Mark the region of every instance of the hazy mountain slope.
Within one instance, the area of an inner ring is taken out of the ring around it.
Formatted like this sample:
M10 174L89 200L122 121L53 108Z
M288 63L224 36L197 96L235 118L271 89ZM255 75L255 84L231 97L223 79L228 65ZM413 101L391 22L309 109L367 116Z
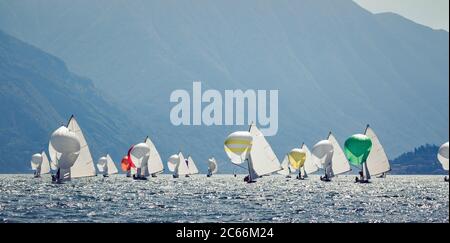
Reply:
M64 63L55 57L16 39L0 31L0 113L2 117L0 124L0 152L4 155L0 160L0 172L22 172L30 170L29 162L32 154L48 148L48 140L51 133L62 124L66 124L71 114L75 114L89 144L95 161L104 153L109 152L117 161L133 140L142 137L136 125L126 126L129 121L125 113L115 107L98 92L90 80L78 76L68 71Z

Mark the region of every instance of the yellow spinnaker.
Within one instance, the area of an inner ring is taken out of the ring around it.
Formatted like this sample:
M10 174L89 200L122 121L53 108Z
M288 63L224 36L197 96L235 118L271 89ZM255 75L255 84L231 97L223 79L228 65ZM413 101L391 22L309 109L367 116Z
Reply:
M289 152L288 157L290 163L293 168L298 170L299 169L303 167L306 160L306 153L304 150L300 149L294 149Z
M252 141L253 140L251 134L248 132L237 132L230 134L227 138L224 143L224 149L226 153L232 162L236 164L240 164L244 162L246 159L251 149Z

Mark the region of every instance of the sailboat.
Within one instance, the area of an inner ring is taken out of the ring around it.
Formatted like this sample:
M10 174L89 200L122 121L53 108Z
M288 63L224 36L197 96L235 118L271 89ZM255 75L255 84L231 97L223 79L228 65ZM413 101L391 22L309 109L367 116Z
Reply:
M442 165L442 166L445 171L449 171L449 142L448 142L446 143L445 143L439 148L438 155L437 154L438 159ZM443 179L447 182L449 181L449 178L447 176Z
M70 169L70 178L76 178L89 177L96 176L96 171L92 157L89 148L82 131L73 114L68 123L67 128L71 131L75 133L78 138L80 142L80 148L79 155L73 166Z
M296 170L298 170L298 174L296 178L299 180L303 180L305 179L302 174L303 166L304 168L304 163L306 159L306 152L302 149L295 148L289 152L287 156L291 167Z
M173 178L179 178L179 176L188 175L190 174L190 171L185 159L182 153L180 152L177 154L175 154L170 157L168 162L167 163L169 170L169 171L173 172Z
M107 155L100 158L99 159L97 165L97 167L99 171L103 176L104 177L108 177L109 175L118 174L118 170L114 162L108 153Z
M73 132L66 127L62 126L55 130L52 134L50 139L48 148L51 161L55 163L57 170L56 175L52 176L52 182L61 183L65 180L70 180L71 176L70 177L71 168L75 163L80 155L81 145L79 138L76 133Z
M320 167L324 170L325 175L320 177L321 180L326 182L330 182L332 177L334 177L334 173L332 169L332 160L334 152L334 147L332 143L328 140L322 140L317 143L313 146L312 151L311 153L314 158L315 161L321 165Z
M147 179L144 175L143 168L145 171L150 153L150 147L145 143L140 143L135 145L134 145L130 151L129 156L129 161L130 159L132 165L131 168L131 173L133 177L134 180L147 180Z
M217 163L214 157L213 157L208 160L208 170L207 177L211 177L213 174L217 173L218 169Z
M372 142L372 148L366 162L368 171L370 175L375 176L379 178L385 178L387 172L391 171L390 163L386 154L377 136L371 127L367 124L364 135L368 136Z
M156 177L156 175L161 173L165 170L164 169L163 163L159 154L159 153L154 144L148 136L145 140L145 143L149 146L150 150L150 154L147 162L147 166L145 170L144 171L144 175L147 176L151 175L152 177Z
M289 162L288 155L286 154L281 163L282 170L278 171L277 173L281 175L286 176L286 178L291 178L291 174L296 172L297 171L293 168L292 167Z
M31 168L35 171L34 173L34 177L37 178L41 176L42 175L50 173L50 163L46 154L45 151L42 151L39 155L38 153L33 155L32 154L31 164Z
M250 127L249 132L236 132L229 135L226 140L224 146L227 154L233 163L239 165L245 161L247 161L248 176L245 177L244 181L248 183L255 183L257 178L277 172L283 169L281 166L279 161L266 139L256 125L252 124Z
M359 177L354 178L356 183L370 183L371 176L370 172L368 168L367 160L371 152L372 147L372 143L371 139L367 136L363 134L355 134L348 138L345 142L345 153L346 157L350 162L354 166L361 169L359 173Z
M42 161L42 155L38 153L34 154L33 154L31 158L31 167L33 171L34 169L34 178L38 178L40 177L40 173Z

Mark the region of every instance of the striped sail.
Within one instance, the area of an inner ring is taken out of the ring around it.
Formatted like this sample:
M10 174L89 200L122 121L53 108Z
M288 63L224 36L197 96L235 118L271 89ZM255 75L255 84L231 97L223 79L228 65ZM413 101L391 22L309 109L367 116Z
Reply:
M238 165L244 163L247 158L248 158L252 145L252 140L253 140L252 136L249 132L239 131L240 132L235 132L229 135L225 141L224 145L224 149L228 157L230 158L231 162Z

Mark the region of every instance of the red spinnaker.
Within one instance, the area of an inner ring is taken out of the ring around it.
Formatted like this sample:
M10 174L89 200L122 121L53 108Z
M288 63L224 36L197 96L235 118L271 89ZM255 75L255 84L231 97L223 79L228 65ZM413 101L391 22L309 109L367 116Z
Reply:
M128 157L129 156L124 156L121 162L121 168L123 172L126 172L130 170L131 168L130 163Z
M130 154L133 148L134 148L134 144L133 147L132 145L128 152L128 159L130 166L130 168L136 168L136 167L131 158L131 154Z

